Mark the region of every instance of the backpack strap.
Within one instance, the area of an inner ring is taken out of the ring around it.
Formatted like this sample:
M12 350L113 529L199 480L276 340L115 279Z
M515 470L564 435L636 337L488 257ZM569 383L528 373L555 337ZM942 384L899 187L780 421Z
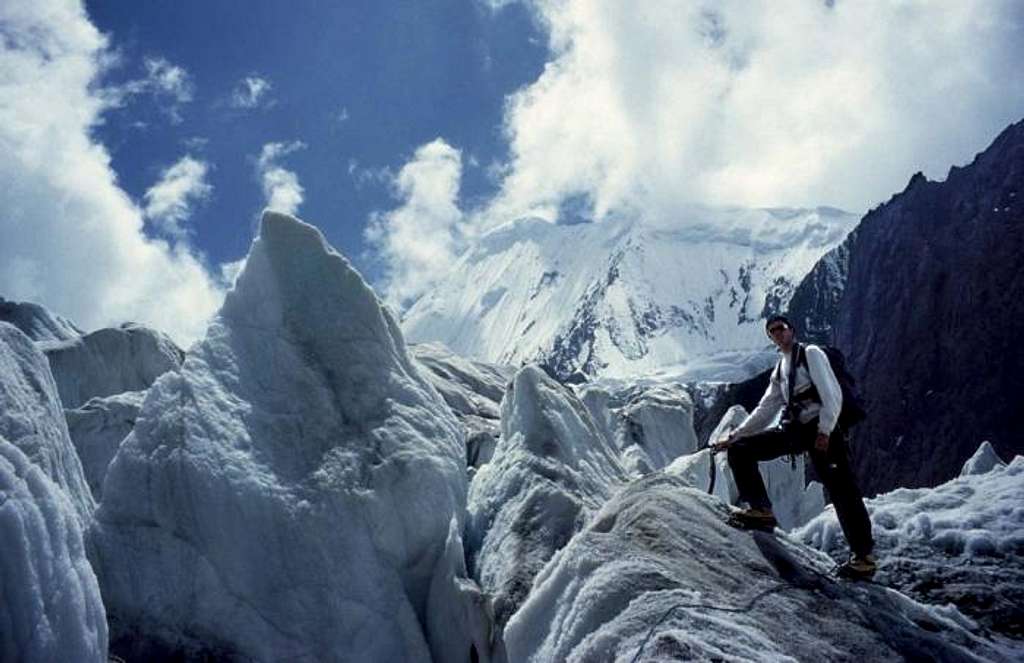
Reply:
M790 367L787 386L788 390L787 399L787 407L791 407L793 402L793 398L795 386L795 381L797 369L801 359L805 360L802 344L796 343L791 352L790 363ZM781 369L781 358L779 364Z

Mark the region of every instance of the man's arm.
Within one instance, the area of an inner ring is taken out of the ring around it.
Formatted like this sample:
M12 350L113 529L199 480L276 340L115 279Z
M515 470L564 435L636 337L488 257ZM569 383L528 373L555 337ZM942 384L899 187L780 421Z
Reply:
M827 436L831 434L837 423L842 407L842 391L825 352L815 345L809 345L805 349L809 374L821 400L821 406L818 429L819 433Z
M781 384L777 377L778 371L773 369L768 387L757 406L729 436L733 440L762 431L767 427L785 404L786 400L782 392Z

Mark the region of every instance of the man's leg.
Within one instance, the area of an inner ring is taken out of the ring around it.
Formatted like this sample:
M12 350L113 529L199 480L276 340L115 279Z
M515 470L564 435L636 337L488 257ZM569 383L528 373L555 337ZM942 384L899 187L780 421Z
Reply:
M831 436L827 453L811 450L811 456L816 472L821 479L835 508L838 520L853 554L861 558L872 553L874 545L869 515L864 505L862 496L850 466L845 436L838 430Z
M737 440L729 447L727 456L739 493L740 499L747 502L752 509L771 510L771 505L763 481L758 469L758 462L774 459L792 452L792 440L790 435L779 430L772 430Z

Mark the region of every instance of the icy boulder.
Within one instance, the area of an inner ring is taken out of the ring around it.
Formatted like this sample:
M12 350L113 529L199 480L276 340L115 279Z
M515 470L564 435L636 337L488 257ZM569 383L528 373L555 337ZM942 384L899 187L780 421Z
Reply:
M86 558L78 515L68 497L18 448L0 436L0 661L24 663L50 663L56 661L107 662L107 626L104 608L95 576Z
M133 428L145 395L146 391L133 391L110 396L93 398L79 408L64 410L70 436L81 462L88 485L94 498L99 501L102 495L102 484L109 465L121 443Z
M478 471L470 487L468 538L475 574L484 590L493 597L495 619L501 626L529 594L533 579L552 555L567 543L617 487L626 480L626 474L610 445L598 432L587 411L573 393L550 378L537 366L526 366L517 373L502 403L501 439L492 461Z
M145 390L162 374L179 366L184 355L183 351L165 334L141 325L127 323L117 328L105 328L67 341L42 344L54 376L63 406L69 409L78 407L93 397L102 397L129 391Z
M979 447L975 453L966 461L961 470L960 476L965 476L975 474L984 474L998 467L1004 467L1005 463L1001 460L990 443L986 440Z
M79 525L84 526L96 507L86 482L81 463L72 444L52 375L44 355L28 337L10 324L0 322L0 434L19 449L67 494L79 519Z
M51 313L44 307L33 303L8 301L0 296L0 321L11 324L19 329L33 341L64 341L72 339L84 333L69 320Z
M470 360L455 355L440 343L425 343L410 346L411 355L426 369L425 375L442 396L462 425L466 435L466 466L478 468L491 460L500 433L499 421L500 413L500 403L507 385L514 373L514 368Z
M459 534L465 505L466 477L462 434L448 407L409 357L397 325L362 279L314 228L288 216L266 212L244 269L202 342L192 347L180 370L165 373L149 390L134 429L110 464L93 533L96 567L112 622L112 649L130 660L145 660L161 656L266 661L427 661L436 647L459 652L468 662L473 647L487 648L452 622L430 622L427 608L442 591L448 611L459 611L452 601L471 601L473 593L450 590L459 569L452 567L452 520Z
M878 581L898 587L921 601L941 604L952 603L991 629L1024 640L1024 456L1018 456L1008 465L998 465L985 474L969 473L934 488L900 489L864 501L871 517L879 564ZM793 537L841 559L848 554L834 510L830 509L793 533Z
M783 536L738 531L725 524L726 508L720 501L687 487L680 479L657 472L632 483L616 495L568 545L556 554L535 580L532 593L505 628L504 637L510 662L537 662L722 660L733 661L842 661L869 658L873 661L935 660L1010 660L1000 650L964 627L970 623L954 609L930 609L878 586L837 582L828 577L830 559Z

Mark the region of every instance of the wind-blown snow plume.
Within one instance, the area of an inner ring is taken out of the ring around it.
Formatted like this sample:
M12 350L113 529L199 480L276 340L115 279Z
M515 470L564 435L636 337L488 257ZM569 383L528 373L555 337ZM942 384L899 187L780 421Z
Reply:
M109 55L106 39L95 29L78 3L43 0L36 2L0 2L0 64L4 82L0 89L0 142L5 156L0 161L0 208L0 292L12 299L41 301L89 330L132 319L163 329L184 345L197 337L224 295L187 242L154 241L143 234L143 214L118 185L107 150L93 140L91 131L112 99L95 84Z
M279 164L279 160L290 154L306 147L300 140L287 143L279 142L265 144L257 161L257 168L268 209L288 214L294 214L304 199L304 190L295 173L286 169Z

